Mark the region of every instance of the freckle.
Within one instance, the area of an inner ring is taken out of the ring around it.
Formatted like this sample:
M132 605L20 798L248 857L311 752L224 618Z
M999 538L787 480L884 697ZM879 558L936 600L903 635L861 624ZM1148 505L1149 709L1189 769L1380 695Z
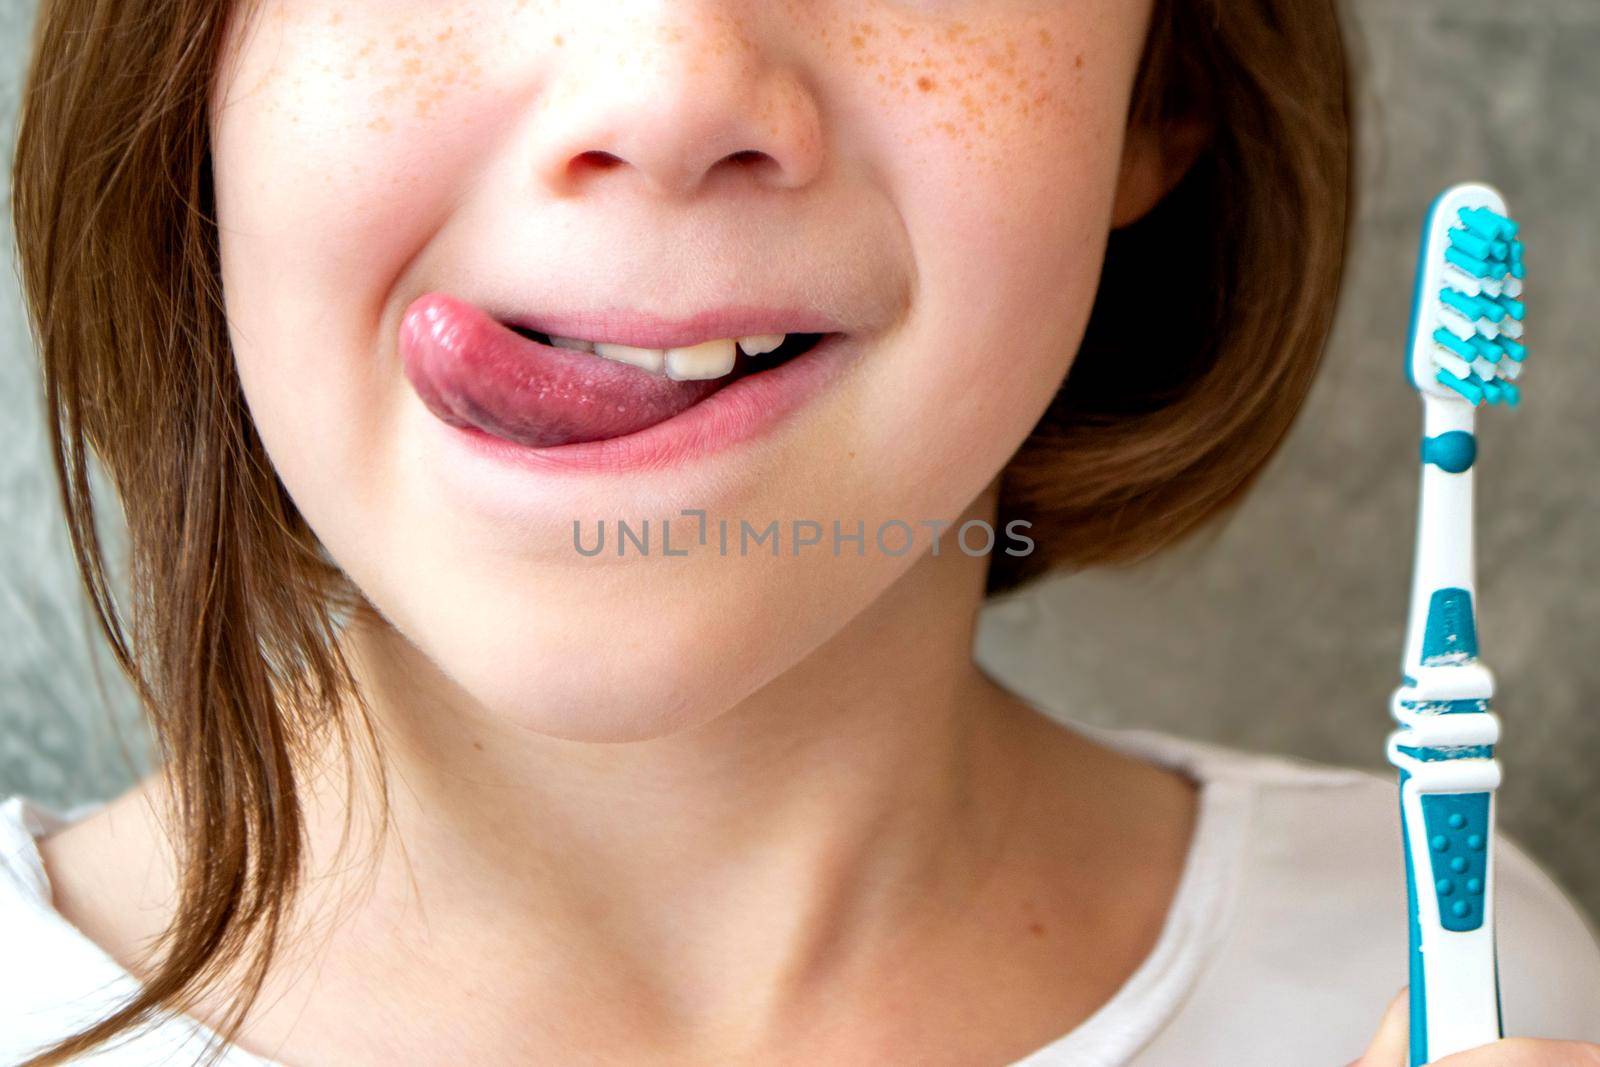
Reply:
M1041 28L1039 32L1039 37L1041 45L1048 47L1052 44L1052 37L1048 30Z
M369 129L379 132L388 132L392 129L392 125L386 117L379 116L370 121L367 125Z
M1045 933L1045 929L1039 922L1033 922L1029 924L1029 931L1036 937L1042 937Z
M411 57L406 60L402 66L402 70L406 75L413 76L419 74L422 69L422 62L420 58L416 57Z
M564 40L563 35L557 34L553 39L555 46L559 48L564 46Z
M935 83L933 79L925 75L918 77L916 82L917 88L924 93L932 91L935 87Z
M1074 69L1082 69L1084 65L1084 57L1082 53L1078 53L1075 58L1074 63Z

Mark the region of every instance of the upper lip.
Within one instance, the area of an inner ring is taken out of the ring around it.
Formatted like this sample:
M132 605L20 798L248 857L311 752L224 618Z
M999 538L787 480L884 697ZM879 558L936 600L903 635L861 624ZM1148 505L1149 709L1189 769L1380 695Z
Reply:
M556 337L650 349L688 347L709 341L772 334L822 334L839 332L839 325L827 316L811 309L734 306L701 311L684 317L669 317L628 310L597 310L563 313L514 314L501 318L507 325Z

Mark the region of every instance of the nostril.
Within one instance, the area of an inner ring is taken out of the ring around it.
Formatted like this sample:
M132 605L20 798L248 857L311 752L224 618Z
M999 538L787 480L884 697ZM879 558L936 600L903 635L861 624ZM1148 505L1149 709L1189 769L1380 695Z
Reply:
M611 153L600 150L585 151L572 159L568 169L577 172L590 168L597 170L609 170L624 162L621 158Z

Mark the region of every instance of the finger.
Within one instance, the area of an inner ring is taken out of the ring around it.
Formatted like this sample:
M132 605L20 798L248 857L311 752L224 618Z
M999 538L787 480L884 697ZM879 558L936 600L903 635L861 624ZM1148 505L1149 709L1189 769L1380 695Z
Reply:
M1446 1057L1436 1062L1435 1067L1600 1067L1600 1045L1584 1043L1516 1038L1499 1041L1491 1045Z
M1408 988L1402 988L1389 1004L1378 1030L1367 1050L1351 1067L1405 1067L1408 1055L1409 1025L1409 1003Z

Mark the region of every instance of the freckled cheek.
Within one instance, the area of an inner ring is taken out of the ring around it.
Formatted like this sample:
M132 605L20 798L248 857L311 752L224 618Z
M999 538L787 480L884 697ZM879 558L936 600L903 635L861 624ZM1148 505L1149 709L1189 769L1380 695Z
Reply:
M993 306L1032 316L1038 329L1070 331L1081 307L1093 297L1120 164L1122 105L1113 92L1104 106L1046 80L1032 97L999 102L971 113L963 103L903 104L895 120L906 146L899 183L906 201L901 205L924 267L940 276L949 291L986 292ZM1062 316L1056 324L1037 322L1041 305Z
M219 207L246 240L261 244L261 254L292 261L293 270L318 285L357 266L366 274L377 274L397 256L408 255L443 220L481 151L482 123L470 120L488 114L479 89L455 75L439 87L423 89L402 70L364 72L360 78L347 78L338 64L310 62L279 68L221 112L215 129Z
M832 45L833 61L845 60L866 120L878 125L877 136L899 187L931 201L929 209L985 234L1038 232L1041 224L1066 226L1069 240L1074 223L1094 216L1110 203L1126 101L1121 68L1109 31L1086 20L1079 26L1058 15L1047 18L998 18L931 24L888 17L855 19L842 31L846 41Z

